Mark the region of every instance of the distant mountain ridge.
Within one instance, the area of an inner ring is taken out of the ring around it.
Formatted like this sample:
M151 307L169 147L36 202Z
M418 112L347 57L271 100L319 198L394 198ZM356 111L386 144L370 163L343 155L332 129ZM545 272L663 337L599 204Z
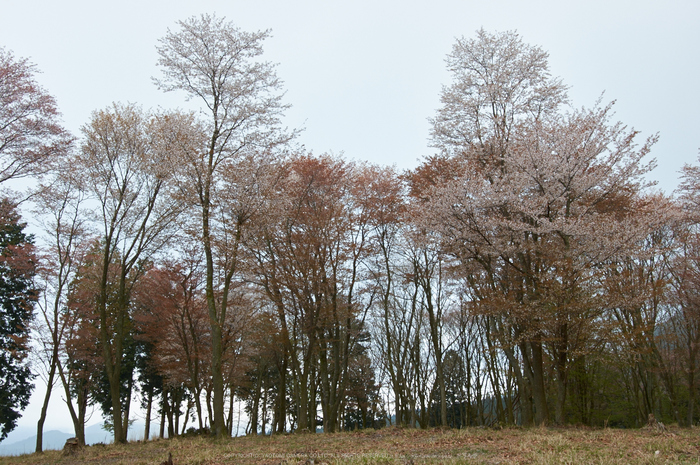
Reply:
M4 442L0 443L0 456L8 456L15 455L30 454L34 452L36 447L36 433L30 437L7 444ZM43 450L49 450L53 449L58 450L62 449L65 443L68 438L74 437L74 433L67 433L57 430L52 430L43 432ZM86 428L85 432L87 444L103 443L108 443L112 442L113 437L112 433L104 430L101 424L96 424ZM129 435L133 438L138 438L143 436L144 426L142 423L134 423L129 429ZM156 427L155 431L159 431Z

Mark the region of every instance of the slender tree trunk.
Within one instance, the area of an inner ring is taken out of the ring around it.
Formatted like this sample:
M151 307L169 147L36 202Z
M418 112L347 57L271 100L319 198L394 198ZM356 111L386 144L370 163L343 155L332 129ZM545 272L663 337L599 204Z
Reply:
M229 437L232 436L233 424L233 409L235 397L234 394L234 387L232 384L229 389L230 394L229 397L229 409L227 423L227 433Z
M69 411L74 428L75 437L77 438L80 445L84 446L85 444L84 426L85 422L85 412L87 408L87 396L86 389L79 385L76 390L77 392L76 396L78 411L76 412L72 399L73 399L73 395L69 381L65 374L63 366L59 358L57 360L57 370L63 386L66 398L65 401Z
M262 380L258 379L255 384L253 396L253 404L250 415L251 428L250 433L252 435L258 435L259 411L259 405L261 394L261 381Z
M165 437L165 428L166 416L167 402L165 390L162 395L161 404L161 412L159 430L159 438L162 439Z
M186 411L183 417L184 418L182 427L180 430L180 434L181 436L185 434L187 430L187 427L189 419L192 406L192 402L188 399Z
M202 392L201 386L197 385L195 388L195 405L197 413L199 430L200 432L204 430L203 418L203 414L201 402L201 390Z
M150 427L152 411L153 389L151 388L148 393L146 412L145 424L144 437L144 441L149 441L150 437Z
M261 432L264 437L266 434L266 427L267 405L267 391L263 388L262 395L262 407L261 428Z
M113 364L113 368L109 371L112 373L108 375L110 386L110 395L112 407L112 417L114 432L114 443L125 443L126 441L124 436L122 418L120 391L120 382L118 373L121 367L121 363L118 362Z
M236 428L236 438L239 434L240 429L241 411L241 400L239 400L238 405L237 423Z
M47 413L47 411L54 383L54 379L56 371L56 359L58 355L57 351L58 347L54 347L51 358L49 374L47 382L46 391L40 415L37 426L37 436L35 452L39 453L43 452L43 429Z
M86 445L85 432L85 427L88 402L88 386L81 386L78 391L77 400L78 412L77 419L74 419L74 423L75 433L80 445ZM72 412L72 404L68 401L69 408ZM71 415L73 418L74 414Z
M555 361L555 365L557 373L556 379L557 393L555 409L555 422L559 425L565 425L565 409L568 375L568 369L567 362L568 354L567 350L568 344L568 325L565 323L559 327L559 339L555 344L556 350Z
M165 437L165 430L166 408L166 389L164 385L161 395L161 410L160 415L159 434L159 438L162 439Z
M123 423L122 429L123 433L123 441L126 443L128 439L129 418L130 412L131 400L133 389L133 372L129 371L129 378L127 388L127 395L126 404L124 408Z
M216 316L216 311L213 301L210 307L210 313L212 337L212 370L213 412L212 425L215 436L219 438L223 437L225 433L224 400L224 385L222 367L222 358L223 352L221 327Z
M694 408L696 400L696 391L697 387L695 385L695 370L694 363L691 363L688 371L687 378L689 392L688 395L687 422L687 427L692 427L694 418Z
M277 404L278 413L277 414L277 424L276 429L278 433L285 433L286 403L286 394L287 360L286 350L283 358L282 365L280 369L280 379L278 387Z
M505 399L505 420L506 424L515 424L513 402L513 370L509 363L507 372L506 383L505 390L506 388Z
M472 386L471 375L472 377L471 368L471 357L468 352L468 348L466 344L463 344L463 350L465 354L466 382L464 387L464 398L463 396L464 409L462 417L464 427L471 426L472 417L471 419Z
M308 373L307 369L305 373L301 373L301 378L298 383L299 387L298 402L297 409L298 407L298 429L302 431L310 429L308 412L309 410L309 396Z
M168 438L171 439L175 437L175 428L173 415L173 411L175 407L174 402L174 393L170 390L169 396L165 398L166 411L165 409L167 419L168 427L167 425Z
M179 423L181 415L180 413L180 409L182 402L182 389L183 388L179 387L174 390L173 394L171 411L173 416L173 437L177 437L179 433Z
M314 363L311 367L311 371L309 379L309 394L307 407L308 411L309 432L316 433L317 427L317 396L318 392L317 390L318 386L317 379L315 357L314 359Z
M212 405L211 399L212 401L212 396L211 385L207 385L206 392L206 396L205 396L208 415L209 423L208 427L211 431L212 427L212 420L213 416Z
M439 387L440 401L440 408L441 426L448 427L447 410L446 393L444 373L442 360L442 354L438 355L436 352L436 360L440 360L440 362L436 364L436 376L438 380Z

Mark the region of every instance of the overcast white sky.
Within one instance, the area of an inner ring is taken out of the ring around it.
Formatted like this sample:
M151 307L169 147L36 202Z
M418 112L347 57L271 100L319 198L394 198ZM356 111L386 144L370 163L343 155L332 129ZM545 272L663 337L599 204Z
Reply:
M278 75L285 80L288 126L306 128L299 140L315 153L344 153L347 158L395 165L402 170L415 167L421 158L433 152L428 145L429 127L427 119L436 113L441 85L450 83L444 60L458 36L472 37L481 26L490 31L518 30L525 43L538 45L550 53L550 71L570 86L569 94L574 107L591 106L604 91L604 102L615 100L616 119L641 131L643 138L658 132L661 138L651 153L659 162L652 176L667 193L674 191L682 164L697 162L700 145L700 2L693 0L498 1L416 0L391 1L269 0L127 0L107 2L92 0L0 0L0 44L19 57L29 57L43 73L37 79L57 100L67 128L79 136L79 128L88 121L91 112L117 101L139 103L145 108L184 106L181 94L162 94L150 80L157 74L155 44L177 20L207 12L226 17L245 30L272 29L272 37L265 42L265 59L279 63ZM20 423L35 426L39 407L35 400ZM66 425L67 413L47 419L46 430ZM61 403L58 391L54 403Z

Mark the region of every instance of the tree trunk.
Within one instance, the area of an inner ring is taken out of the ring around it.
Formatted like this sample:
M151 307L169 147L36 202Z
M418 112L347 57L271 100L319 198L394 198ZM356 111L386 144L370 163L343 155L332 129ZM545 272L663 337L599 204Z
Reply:
M264 437L266 434L266 430L267 400L267 391L263 388L262 395L262 406L261 429L261 433Z
M309 396L308 373L301 373L301 379L298 383L299 389L298 401L297 405L298 411L298 429L302 431L310 429L308 412L309 412Z
M217 438L222 438L225 434L224 399L224 386L222 366L223 346L221 325L224 320L224 309L217 309L214 287L214 262L210 231L210 194L213 171L213 160L216 135L214 135L209 153L209 171L208 176L204 181L204 185L201 202L202 206L202 239L206 262L206 296L211 332L211 344L212 354L211 369L213 397L213 404L212 431ZM224 300L226 296L222 296Z
M232 384L229 389L229 409L227 423L227 433L229 437L232 436L233 428L233 409L235 397L234 394L234 387Z
M35 452L39 453L43 452L43 428L54 383L54 378L56 370L56 363L54 357L57 356L56 351L58 349L54 349L54 353L52 354L50 366L49 375L47 382L46 392L39 419L37 425L37 436Z
M201 392L202 390L200 386L195 387L195 405L197 413L199 430L200 432L204 430L203 418L203 414L201 402Z
M565 323L559 327L559 340L553 345L556 347L555 366L557 373L556 379L557 393L555 409L555 422L559 425L564 425L566 421L565 416L565 409L568 375L568 366L567 362L568 354L568 325Z
M161 403L161 414L159 432L159 438L162 439L165 437L165 425L166 419L167 401L165 392L163 392Z
M149 441L150 437L150 427L152 410L153 390L152 387L148 393L146 412L145 424L144 437L144 441Z
M87 402L82 400L87 399L87 393L80 387L76 388L77 394L77 398L78 412L76 413L72 400L71 386L65 375L60 359L57 359L57 367L59 376L61 380L66 398L66 404L68 408L74 428L75 437L78 439L79 445L85 446L84 426L85 413L87 406Z
M123 418L122 432L123 436L123 442L126 443L128 439L129 418L130 412L131 400L133 389L133 372L130 371L128 383L127 388L127 396L125 408Z
M440 399L440 408L441 426L446 427L448 426L447 411L446 393L444 373L443 370L442 355L436 353L436 361L440 359L439 363L436 362L436 376L438 380Z
M257 426L259 422L258 414L259 416L259 403L261 395L261 381L259 378L256 383L254 388L253 399L253 404L250 415L251 428L250 433L252 435L257 435L258 431Z
M120 393L120 384L119 376L116 374L116 381L114 373L120 368L120 364L115 364L112 370L112 375L108 376L110 383L110 395L112 407L112 417L114 432L114 440L115 444L126 443L126 440L123 429Z
M168 426L167 424L167 428L168 438L171 439L175 437L175 433L173 417L174 403L173 396L174 398L173 392L169 392L169 395L165 399L165 410Z
M212 405L211 399L212 401L212 395L211 386L207 384L206 393L206 397L205 395L207 410L208 414L209 424L207 427L211 429L212 427L212 420L213 416Z
M222 367L222 358L223 352L221 327L216 316L216 310L212 301L210 308L210 313L212 336L212 377L213 399L213 411L212 426L214 434L218 438L224 437L225 433L224 400L224 385Z
M286 403L286 391L287 359L286 350L285 352L280 370L279 368L280 378L278 387L277 404L277 420L276 431L279 433L285 433Z
M532 371L533 377L532 390L535 403L535 419L537 425L546 425L549 419L548 407L547 407L545 386L544 379L544 370L542 346L541 342L537 341L532 341L530 345L532 349Z
M692 427L694 418L694 408L696 400L696 391L697 387L695 385L695 370L694 363L691 363L688 372L687 379L689 392L688 395L687 422L687 427Z
M192 405L192 401L188 401L186 411L183 417L184 418L183 423L183 425L181 429L179 429L180 433L180 435L184 435L185 434L187 430L187 426L189 419Z

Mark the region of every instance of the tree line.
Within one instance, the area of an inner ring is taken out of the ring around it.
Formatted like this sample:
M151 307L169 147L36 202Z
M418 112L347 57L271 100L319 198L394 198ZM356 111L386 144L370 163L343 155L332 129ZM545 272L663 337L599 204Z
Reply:
M139 105L118 103L94 112L77 139L61 128L54 99L34 82L35 66L4 51L0 52L0 182L32 178L32 192L4 190L0 244L2 314L0 396L2 439L13 428L31 393L32 370L46 377L47 389L38 428L37 451L42 449L42 430L53 386L60 383L78 440L83 443L87 408L99 404L117 442L126 442L132 402L138 401L146 414L145 438L151 437L150 420L160 416L160 436L209 431L219 438L235 433L234 401L245 402L249 434L377 428L392 424L424 428L503 424L566 424L642 426L650 415L687 427L698 422L699 271L700 167L686 166L674 197L655 191L649 175L655 164L648 156L657 136L640 141L637 132L613 120L612 105L598 101L590 108L572 109L564 83L549 74L546 51L523 42L518 33L477 31L475 38L457 40L446 61L453 80L441 90L441 106L431 120L433 153L411 171L311 153L294 142L298 131L282 126L286 105L274 65L260 60L268 31L249 33L218 17L205 15L181 21L158 42L159 88L201 103L201 111L143 110ZM42 226L38 242L24 231L17 204L31 205L31 216Z

